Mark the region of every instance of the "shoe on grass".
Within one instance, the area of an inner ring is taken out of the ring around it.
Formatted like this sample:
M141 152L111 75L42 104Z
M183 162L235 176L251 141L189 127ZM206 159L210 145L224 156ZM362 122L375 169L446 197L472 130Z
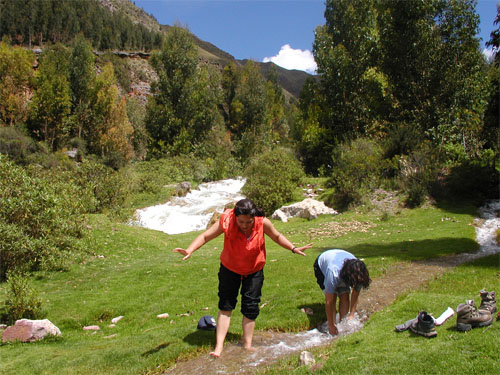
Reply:
M473 328L486 326L491 324L493 320L492 316L490 312L486 310L477 310L473 300L469 300L465 303L457 305L457 330L462 331L468 331Z
M413 332L420 335L431 338L436 336L437 332L435 328L435 322L434 318L425 311L421 311L418 315L417 320L412 323L409 328Z
M489 292L483 290L483 291L480 292L481 299L481 303L478 309L479 310L486 310L493 314L497 311L496 300L496 295L495 291Z

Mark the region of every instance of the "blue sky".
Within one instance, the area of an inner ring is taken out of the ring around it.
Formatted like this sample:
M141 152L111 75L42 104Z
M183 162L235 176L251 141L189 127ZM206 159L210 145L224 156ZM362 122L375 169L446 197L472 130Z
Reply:
M238 59L252 59L256 61L272 61L285 68L303 70L312 73L315 68L314 60L311 54L315 27L324 23L325 0L132 0L136 5L155 17L160 24L179 24L186 27L199 38L213 44ZM496 6L500 0L479 0L476 9L481 18L480 33L482 49L485 42L489 40L491 31L495 28L493 24L496 14Z

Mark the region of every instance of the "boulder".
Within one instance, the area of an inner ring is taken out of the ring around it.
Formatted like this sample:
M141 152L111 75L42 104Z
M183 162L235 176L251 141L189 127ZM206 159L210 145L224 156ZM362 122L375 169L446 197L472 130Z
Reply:
M182 197L186 196L191 190L191 183L187 181L186 181L178 184L176 188L177 192L177 196Z
M40 340L49 335L61 336L61 332L58 327L57 327L47 319L41 320L36 320L22 319L16 321L14 325L6 328L2 334L2 342L16 341L27 342L32 342Z
M307 198L302 201L288 206L284 206L277 210L273 213L272 218L286 222L290 218L295 217L299 217L309 219L314 219L323 214L330 214L334 215L339 213L333 209L326 206L323 202L311 198Z

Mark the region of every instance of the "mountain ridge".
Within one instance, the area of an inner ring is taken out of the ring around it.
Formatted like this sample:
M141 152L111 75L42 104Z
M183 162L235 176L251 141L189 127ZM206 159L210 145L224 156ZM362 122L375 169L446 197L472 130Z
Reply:
M136 6L131 0L99 0L102 5L112 11L121 11L130 18L132 22L139 23L153 31L159 31L167 33L172 26L170 25L163 25L158 22L154 16L149 14L141 8ZM298 70L289 70L281 67L271 62L256 62L263 76L267 79L273 66L278 74L280 86L291 96L298 98L301 90L307 78L312 77L317 77L306 72ZM212 43L201 39L191 32L190 32L197 47L199 57L211 63L219 64L223 67L233 62L238 66L244 66L250 59L238 60L229 53L219 48Z

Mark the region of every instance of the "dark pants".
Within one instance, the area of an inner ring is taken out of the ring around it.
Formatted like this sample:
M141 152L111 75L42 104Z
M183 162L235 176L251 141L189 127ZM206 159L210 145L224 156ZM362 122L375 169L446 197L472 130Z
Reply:
M218 306L221 311L231 311L235 309L237 302L237 297L241 285L241 313L250 320L255 320L259 314L259 305L261 298L261 291L264 280L263 270L261 270L249 275L243 276L233 272L228 269L221 264L218 275L219 281L219 302Z
M324 290L325 288L324 282L325 278L325 277L320 268L318 262L319 256L318 256L315 261L313 268L314 268L314 272L316 279L317 282L321 289Z

